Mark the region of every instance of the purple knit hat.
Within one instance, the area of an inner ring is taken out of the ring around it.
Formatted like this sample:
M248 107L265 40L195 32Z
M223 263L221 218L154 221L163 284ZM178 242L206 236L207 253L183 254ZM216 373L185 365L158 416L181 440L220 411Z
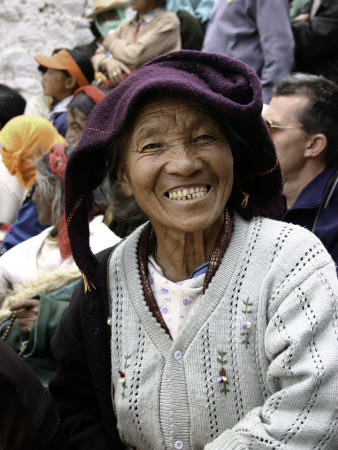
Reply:
M68 231L74 258L84 276L86 288L98 285L97 262L89 247L88 213L90 194L102 181L107 172L108 148L127 128L137 108L147 103L154 94L171 94L193 99L198 101L215 112L217 116L229 123L246 144L232 149L233 153L235 179L232 197L233 209L241 209L240 202L245 199L242 215L249 217L257 215L272 216L279 211L281 203L282 180L273 142L262 118L261 113L263 104L260 80L252 69L244 63L228 57L196 51L182 50L160 56L142 66L108 94L94 109L88 119L80 141L72 153L67 164L65 183L66 196L65 203Z

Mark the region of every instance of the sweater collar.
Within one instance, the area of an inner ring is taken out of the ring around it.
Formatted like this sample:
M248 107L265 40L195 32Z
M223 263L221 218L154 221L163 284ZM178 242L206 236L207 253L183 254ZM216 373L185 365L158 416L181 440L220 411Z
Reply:
M138 263L146 302L150 310L165 331L170 337L170 333L166 325L151 288L148 278L148 257L156 241L155 234L150 222L147 224L141 235L138 248ZM225 219L216 241L205 276L203 288L203 294L204 294L217 270L228 247L231 239L233 228L233 218L226 208L225 213Z

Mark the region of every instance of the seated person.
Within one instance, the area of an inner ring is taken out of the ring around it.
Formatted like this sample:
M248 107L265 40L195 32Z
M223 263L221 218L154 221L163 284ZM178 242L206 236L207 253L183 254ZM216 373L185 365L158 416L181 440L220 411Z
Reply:
M103 41L103 47L98 49L92 59L92 61L95 71L102 72L111 80L113 86L118 84L135 69L139 67L157 55L181 49L180 24L176 14L166 10L165 4L165 0L148 0L140 1L132 0L131 6L136 12L135 16L131 19L126 19L111 35L109 32Z
M338 55L337 51L338 41L338 2L335 0L313 0L308 2L297 10L294 17L291 22L292 29L295 41L295 69L300 72L310 73L324 76L328 79L336 83L338 82Z
M94 9L87 17L88 19L92 19L90 23L90 29L95 37L93 41L88 44L78 46L74 48L83 51L91 58L95 53L97 49L101 44L104 38L110 30L115 30L127 17L127 9L129 6L129 1L121 0L93 0L93 5Z
M32 198L33 187L35 180L36 170L36 166L33 161L49 151L52 146L57 143L62 143L66 141L57 131L53 125L47 119L37 116L29 116L19 115L10 120L0 132L0 137L1 155L3 163L6 167L9 173L17 178L20 189L21 201L16 203L16 209L11 211L11 215L17 218L4 238L0 246L0 254L2 254L10 248L23 241L41 232L45 227L38 220L38 216L36 208ZM6 181L1 178L0 184Z
M75 260L84 273L86 282L78 284L51 342L59 369L49 386L71 448L108 450L128 447L139 449L288 449L307 450L321 447L329 450L337 448L336 394L338 381L337 312L338 281L333 261L318 238L303 227L272 220L282 205L282 177L274 146L262 117L262 92L260 80L250 67L239 61L224 56L190 51L181 51L159 56L137 70L112 91L93 111L87 122L81 139L68 162L66 177L66 209L69 236ZM87 198L109 171L111 179L120 181L126 195L134 197L140 207L149 217L149 222L137 229L117 246L94 257L88 246Z
M285 210L281 216L281 220L303 226L314 232L323 243L338 267L338 187L337 183L338 175L338 131L337 127L338 119L338 87L332 82L321 76L296 73L284 77L275 85L272 98L268 108L263 113L276 148L284 178L283 191L285 199Z
M50 56L48 55L36 54L35 59L40 65L40 69L43 73L42 78L42 85L44 94L54 98L54 102L51 111L50 119L61 135L65 136L67 128L67 107L72 98L73 94L77 88L90 84L94 78L94 71L90 60L86 54L78 50L61 49Z
M73 97L67 108L67 132L65 137L67 142L70 144L78 142L80 138L89 114L97 103L105 97L105 93L97 87L92 85L88 85L78 89L74 92Z
M40 378L41 382L46 386L56 367L49 349L50 339L57 326L62 313L68 302L73 286L59 295L46 295L67 285L82 277L73 260L68 237L63 204L64 192L63 183L68 155L64 144L58 144L39 161L35 192L33 197L38 209L40 222L50 226L38 235L23 242L7 252L0 259L0 319L10 318L1 325L1 334L6 336L7 342L20 353ZM109 201L105 185L94 194L95 207L89 213L89 238L92 251L96 253L118 242L119 238L103 223L103 211L107 208ZM73 148L69 146L68 152ZM100 192L103 188L105 193Z

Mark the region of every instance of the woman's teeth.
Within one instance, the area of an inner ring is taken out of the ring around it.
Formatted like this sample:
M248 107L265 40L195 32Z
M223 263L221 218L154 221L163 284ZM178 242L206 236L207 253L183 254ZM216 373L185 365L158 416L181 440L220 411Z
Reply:
M185 200L196 199L205 196L208 190L208 189L205 185L204 187L188 188L184 188L186 189L170 192L168 194L169 198L175 200Z

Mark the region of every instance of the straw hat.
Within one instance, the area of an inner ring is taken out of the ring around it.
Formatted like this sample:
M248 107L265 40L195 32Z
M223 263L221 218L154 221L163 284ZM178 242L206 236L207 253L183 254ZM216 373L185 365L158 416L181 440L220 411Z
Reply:
M122 8L126 8L130 5L128 0L113 0L115 1L109 0L92 0L93 2L94 10L91 14L87 15L87 18L89 18L93 19L94 18L99 14L109 10L114 9L121 7Z

